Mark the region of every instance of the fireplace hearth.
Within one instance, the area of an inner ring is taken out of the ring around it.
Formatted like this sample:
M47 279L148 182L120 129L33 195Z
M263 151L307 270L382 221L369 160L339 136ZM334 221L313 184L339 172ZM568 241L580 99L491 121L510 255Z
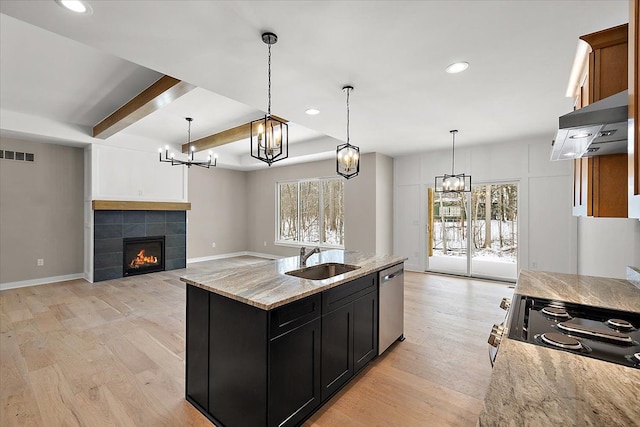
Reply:
M164 271L186 268L186 211L130 210L94 210L94 244L93 281L98 282L120 278L124 277L124 265L129 263L139 254L140 248L134 254L129 253L125 258L124 239L143 239L149 237L165 237L162 261L164 265ZM145 249L145 256L159 256ZM142 273L141 268L132 271L133 274ZM150 272L145 267L144 272Z
M127 276L150 273L165 270L165 236L153 236L149 237L123 238L123 276Z

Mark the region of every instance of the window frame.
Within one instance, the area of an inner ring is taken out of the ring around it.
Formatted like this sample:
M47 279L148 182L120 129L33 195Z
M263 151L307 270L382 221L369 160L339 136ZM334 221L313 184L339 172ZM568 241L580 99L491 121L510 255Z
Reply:
M296 184L297 192L297 231L298 239L300 236L301 203L300 198L300 184L307 182L318 182L319 229L321 235L324 228L324 208L323 204L324 198L324 192L322 183L328 181L338 181L342 182L343 188L343 210L344 208L344 183L341 177L337 176L331 176L327 177L309 178L276 181L275 200L274 245L278 246L295 247L299 248L305 246L315 246L328 249L345 249L344 244L340 245L317 242L309 242L297 240L279 240L280 219L280 184ZM343 243L345 241L343 232Z

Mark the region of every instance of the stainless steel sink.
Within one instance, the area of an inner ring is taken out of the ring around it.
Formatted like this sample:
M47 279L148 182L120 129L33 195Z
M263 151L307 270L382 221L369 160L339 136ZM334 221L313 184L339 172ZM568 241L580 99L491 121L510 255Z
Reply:
M287 272L285 274L306 279L315 280L322 280L346 273L360 268L359 266L337 263L324 263L313 266L303 268Z

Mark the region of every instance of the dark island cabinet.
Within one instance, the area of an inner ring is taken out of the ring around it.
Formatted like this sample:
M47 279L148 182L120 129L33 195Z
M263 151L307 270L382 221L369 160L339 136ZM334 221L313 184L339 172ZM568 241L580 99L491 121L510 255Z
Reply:
M296 426L304 420L314 411L321 401L320 372L320 339L321 323L319 317L271 341L269 345L270 362L269 377L269 426Z
M209 389L209 375L208 371L209 361L209 292L194 286L187 286L186 305L186 362L185 366L187 399L200 406L200 410L208 411Z
M268 311L210 292L192 285L187 285L186 364L186 399L219 427L254 426L287 427L300 425L377 354L378 303L377 272L322 292Z
M322 333L322 400L326 400L349 381L351 377L377 355L378 326L378 303L377 274L371 274L326 291L322 294L323 300Z
M378 294L377 290L365 295L354 301L354 364L354 374L359 371L378 354Z
M342 387L353 375L353 306L350 304L339 308L327 314L322 317L322 399L325 400Z

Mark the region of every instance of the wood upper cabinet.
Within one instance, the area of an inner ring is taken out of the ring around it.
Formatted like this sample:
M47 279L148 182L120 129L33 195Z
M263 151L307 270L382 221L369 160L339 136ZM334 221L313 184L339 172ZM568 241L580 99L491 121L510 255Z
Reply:
M574 170L573 215L578 216L611 217L627 217L628 211L627 183L628 177L627 169L628 158L626 154L614 154L574 160ZM628 24L619 26L580 37L591 46L588 61L588 69L577 96L575 105L577 109L628 89Z
M640 85L639 77L640 59L640 0L630 0L629 27L628 72L629 106L629 111L628 154L627 158L628 172L628 216L631 218L640 218L640 134L639 130L640 126L639 115L640 105L639 101Z

